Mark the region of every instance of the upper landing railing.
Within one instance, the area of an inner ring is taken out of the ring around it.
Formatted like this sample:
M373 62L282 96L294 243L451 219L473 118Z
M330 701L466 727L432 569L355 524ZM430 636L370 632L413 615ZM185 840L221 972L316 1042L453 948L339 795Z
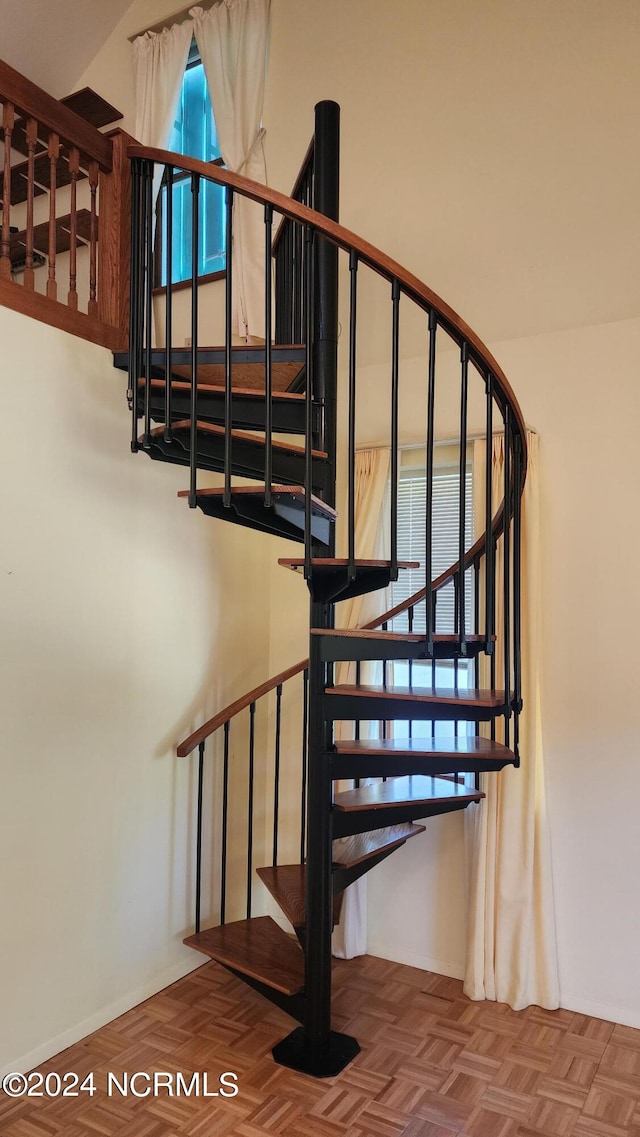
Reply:
M1 189L2 207L0 237L0 304L115 350L126 346L128 329L129 277L130 173L125 149L132 140L120 130L107 135L0 60L1 139L3 146Z

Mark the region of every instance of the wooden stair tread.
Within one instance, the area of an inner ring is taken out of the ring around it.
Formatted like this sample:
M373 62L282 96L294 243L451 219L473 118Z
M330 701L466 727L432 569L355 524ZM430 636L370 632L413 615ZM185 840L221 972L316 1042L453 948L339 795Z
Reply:
M313 558L310 563L315 567L345 567L349 565L349 560L345 558ZM387 560L356 559L353 563L356 568L364 567L387 568L391 567L391 561ZM295 570L305 567L305 558L278 558L278 564ZM403 569L416 568L420 567L419 562L411 561L398 562L397 567Z
M264 360L257 359L253 361L232 363L232 379L235 387L236 382L246 389L265 390ZM300 371L302 363L294 361L282 361L272 358L272 386L274 393L280 392L285 393ZM209 385L220 385L224 383L225 367L224 363L198 363L198 374L202 381ZM172 367L173 373L186 379L191 379L191 366L178 364Z
M239 353L258 356L265 353L265 343L249 344L232 344L232 353ZM294 351L299 353L303 359L306 350L303 343L280 344L272 343L272 355L276 356L280 353ZM198 344L198 352L218 352L224 355L226 349L224 344L212 345L208 345ZM190 354L191 348L175 347L171 350L178 351L186 351Z
M265 353L265 344L238 344L231 347L232 377L232 390L242 389L245 393L264 394L266 384L264 359ZM289 389L304 369L306 352L305 346L298 344L272 344L272 395L282 394L291 398L293 394ZM225 386L226 356L225 346L209 346L198 344L196 351L198 379L199 383L223 390ZM182 346L171 347L171 371L173 376L190 384L192 365L192 349ZM166 348L151 348L151 363L156 379L163 382L162 373L166 371ZM128 352L114 352L114 366L128 371L129 361ZM305 394L296 392L296 398L304 403Z
M303 864L267 866L257 869L257 874L265 885L293 926L298 929L303 928L306 922L305 892L306 878L306 870ZM333 899L333 925L339 923L342 901L342 894L336 894Z
M70 215L56 219L56 254L67 252L71 248ZM83 245L90 241L91 215L88 209L77 210L77 221L76 246ZM48 255L49 247L49 225L48 221L35 226L33 230L33 244L34 252L38 252L44 255ZM26 242L27 238L26 229L11 236L11 262L22 261L26 255Z
M194 934L186 938L183 942L222 964L287 995L298 994L304 987L304 957L301 949L270 917L266 916L231 923Z
M456 689L432 686L360 685L343 684L326 689L326 694L365 698L386 698L409 702L449 704L455 705L493 708L505 706L505 691L486 689Z
M454 781L442 778L419 775L411 775L402 777L391 777L385 782L378 782L368 786L335 794L334 809L340 812L348 812L386 808L405 805L428 805L433 803L462 802L470 803L481 800L485 795L479 791L470 791L464 786Z
M273 390L272 395L273 400L278 402L305 403L305 394ZM259 394L265 395L265 389L254 387L248 388L238 387L234 384L232 388L233 399L247 397L254 398ZM199 381L196 389L204 395L208 394L224 396L226 392L225 386L221 384L211 384ZM191 393L191 381L173 379L170 384L173 391ZM166 387L166 379L151 379L151 387L164 392ZM138 381L139 388L144 389L145 385L145 379L141 377Z
M231 434L232 440L248 442L264 448L265 444L264 437L244 430L232 429ZM198 420L197 429L200 434L225 438L225 427L215 424ZM291 453L304 456L305 448L296 445L274 440L271 446L275 452ZM171 425L174 434L180 431L191 431L191 420L182 420ZM157 437L164 438L165 426L160 426L152 429L150 433L151 438ZM313 459L326 460L328 456L326 452L312 450Z
M424 826L411 823L402 823L338 839L333 842L332 860L334 868L349 869L365 862L382 853L390 852L425 830ZM306 870L303 864L260 867L256 870L258 875L290 921L294 928L304 928L306 920L305 897ZM334 926L339 922L343 893L339 892L333 897L333 920Z
M300 486L278 485L271 485L271 494L281 496L286 495L298 501L304 501L305 495L304 487ZM255 485L251 486L234 486L231 491L231 496L252 496L263 499L266 489L265 485ZM312 495L312 501L317 511L334 520L337 516L336 511L315 495ZM224 487L203 488L197 491L197 497L221 497L225 494ZM182 498L189 498L190 490L178 491L177 497Z
M120 120L124 117L122 113L91 88L85 87L60 100L63 104L98 129Z
M26 201L28 196L28 163L21 163L11 168L10 181L10 204L15 205L20 204ZM34 182L33 191L35 197L42 196L46 190ZM3 183L0 181L0 205L2 202L2 197Z
M458 757L476 757L488 760L502 760L515 761L515 756L511 750L499 742L477 736L434 738L424 737L379 739L337 740L334 745L337 753L379 756L385 754L392 756Z
M34 190L36 196L51 189L51 166L47 151L37 154L34 158ZM28 173L29 165L28 160L12 167L11 204L18 204L27 200ZM67 158L68 150L60 154L56 167L56 191L71 184L72 180L71 172ZM80 181L87 178L87 173L80 167L76 179ZM14 197L14 170L16 180ZM23 179L25 186L21 185Z
M256 345L233 345L232 350L232 383L249 391L265 390L264 344ZM285 393L299 374L304 364L305 345L294 344L288 345L272 344L272 389L274 393L278 392ZM225 347L198 345L198 356L211 353L219 357L212 360L198 360L198 376L205 384L225 386ZM172 374L191 380L191 361L172 364ZM281 357L294 354L299 358L287 359Z
M425 826L407 822L341 838L333 842L333 864L346 868L353 867L385 851L389 851L404 844L406 840L425 831Z
M311 635L363 639L379 640L391 642L399 642L416 643L425 642L426 638L424 633L391 632L374 629L311 629ZM461 640L458 634L434 634L433 639L435 643L445 643L457 644ZM484 643L487 637L480 635L466 635L465 640L470 643ZM415 567L415 563L410 562L407 567ZM375 562L388 564L390 562ZM281 560L280 564L287 563ZM492 641L497 637L492 636Z

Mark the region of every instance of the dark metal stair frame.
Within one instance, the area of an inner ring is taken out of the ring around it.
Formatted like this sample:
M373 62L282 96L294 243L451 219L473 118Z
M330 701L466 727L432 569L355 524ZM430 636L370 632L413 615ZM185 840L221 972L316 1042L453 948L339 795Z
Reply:
M128 366L132 451L189 469L189 488L178 495L209 516L304 543L304 556L278 562L302 574L309 593L309 658L247 694L199 728L177 749L180 755L199 753L196 841L196 933L184 942L214 959L303 1024L272 1049L276 1062L318 1077L336 1075L360 1050L357 1040L331 1030L331 939L338 895L416 833L415 820L456 812L482 800L477 774L519 764L520 664L520 499L526 471L526 434L521 412L500 367L472 330L439 298L402 267L338 224L339 110L334 102L316 106L313 158L301 172L299 205L274 191L187 158L181 168L192 184L191 349L172 348L172 288L166 290L165 349L153 348L154 169L163 169L169 203L176 155L132 146L132 227L130 352L116 357L116 366ZM391 307L390 460L390 560L359 560L356 545L356 440L358 271L363 266L389 285ZM398 560L400 332L401 304L415 303L424 318L426 372L425 587L369 628L343 632L334 628L337 603L384 588L417 563ZM236 348L232 336L233 263L228 257L225 285L225 345L220 348L199 347L197 259L200 185L209 178L225 186L226 248L232 248L234 194L262 203L265 259L264 346ZM460 437L457 561L436 579L433 572L436 343L444 334L459 349ZM268 917L252 917L253 839L256 699L276 691L272 860L257 873L290 920L303 948ZM282 683L303 672L300 865L278 864L278 826ZM248 708L246 919L225 925L230 720ZM200 931L202 829L205 739L224 726L220 927ZM339 248L349 255L349 312L344 341L347 358L345 557L336 558L336 441ZM472 374L486 403L485 532L470 549L465 544L468 385ZM408 661L409 687L388 687L386 665L382 688L356 684L334 686L336 661ZM503 507L494 515L490 462L494 409L504 426ZM354 842L358 855L342 863L334 859L333 841L405 825L408 829L394 838ZM492 738L436 738L435 722L490 723ZM436 603L443 587L453 586L452 618L443 630ZM453 693L436 686L436 661L452 660ZM382 738L365 744L358 735L362 721L382 721ZM410 740L386 739L385 722L408 720ZM430 663L431 686L413 687L416 660ZM356 739L334 741L334 721L354 721ZM458 687L460 660L472 661L473 691ZM431 742L410 737L414 720L433 723ZM224 485L205 489L197 484L201 469L221 474ZM167 273L171 280L172 206L166 205ZM481 689L479 663L481 652L490 659L490 684ZM390 631L386 622L406 613L407 631ZM498 540L503 539L503 579L496 576ZM495 719L503 718L505 745L495 742ZM335 792L339 779L355 779L355 790ZM281 432L301 435L297 446L273 437ZM457 780L463 772L477 775L474 790ZM498 632L503 646L500 676L494 648ZM421 633L414 633L414 607L421 602ZM271 286L271 256L276 260L275 314ZM274 211L283 217L273 241ZM382 778L382 782L360 787L359 779Z
M412 805L388 807L383 810L375 809L344 813L334 812L332 818L332 836L336 838L366 832L383 824L396 824L456 812L466 808L471 804L471 800L434 803L430 805ZM480 794L476 800L480 800L485 795Z

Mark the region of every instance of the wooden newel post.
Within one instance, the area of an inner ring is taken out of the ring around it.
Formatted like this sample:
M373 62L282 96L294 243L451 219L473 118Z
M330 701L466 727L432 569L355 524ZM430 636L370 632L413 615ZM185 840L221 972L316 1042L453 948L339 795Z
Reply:
M98 290L97 295L99 320L118 329L118 342L116 350L126 350L128 345L129 320L131 194L130 164L127 158L127 147L137 141L121 129L109 134L113 147L113 165L110 173L100 173L99 184Z

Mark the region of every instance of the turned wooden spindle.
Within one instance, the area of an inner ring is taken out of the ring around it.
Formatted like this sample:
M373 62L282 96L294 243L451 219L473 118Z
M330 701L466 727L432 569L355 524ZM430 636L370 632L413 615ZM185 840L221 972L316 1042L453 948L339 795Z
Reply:
M89 164L89 179L91 198L90 241L90 271L88 315L93 316L98 316L98 308L96 292L97 288L97 220L96 199L99 175L98 163L94 161Z
M15 118L15 109L13 104L6 101L3 105L4 157L2 227L2 232L0 248L0 277L11 279L11 243L10 220L11 196L11 139Z
M71 147L69 154L69 169L71 177L70 202L70 255L69 278L68 306L76 311L78 307L77 282L77 182L80 170L80 159L79 150L75 147Z
M47 286L47 296L53 300L57 300L56 263L56 248L57 244L56 223L56 193L57 163L60 151L60 142L58 134L51 132L49 136L48 154L50 166L50 200L49 223L49 262Z
M26 233L26 252L24 278L24 286L33 290L35 285L34 262L34 173L35 152L38 138L38 124L36 119L28 118L26 129L26 136L28 155L27 206Z

